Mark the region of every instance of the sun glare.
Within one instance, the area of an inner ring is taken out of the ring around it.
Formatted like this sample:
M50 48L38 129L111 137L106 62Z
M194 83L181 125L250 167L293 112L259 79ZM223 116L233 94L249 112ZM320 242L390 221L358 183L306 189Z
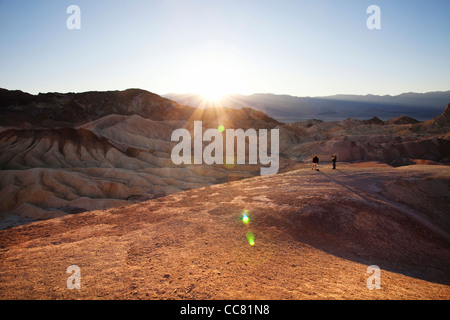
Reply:
M230 69L228 69L224 64L214 60L205 61L197 66L197 70L196 74L192 79L192 84L195 88L195 91L201 95L208 103L220 103L221 98L225 95L229 93L232 87L234 77Z
M207 102L219 103L221 100L221 98L226 94L212 89L205 90L207 89L203 90L202 89L201 95L203 99Z
M183 92L189 92L199 94L204 100L205 105L220 105L222 99L225 95L235 93L241 92L241 85L244 81L240 75L242 71L238 64L238 60L234 59L232 55L227 54L218 50L205 50L189 60L187 67L180 73L179 83L179 87L183 87Z

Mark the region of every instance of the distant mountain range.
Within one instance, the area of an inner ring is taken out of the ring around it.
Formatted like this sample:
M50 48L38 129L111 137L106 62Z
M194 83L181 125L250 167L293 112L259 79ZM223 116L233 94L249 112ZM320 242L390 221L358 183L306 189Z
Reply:
M376 95L337 95L321 97L299 97L287 95L264 94L242 95L229 95L222 98L220 103L206 102L199 94L181 94L171 93L162 96L184 105L188 105L192 107L208 107L216 105L239 109L245 107L252 108L263 112L279 121L287 123L302 121L315 118L325 121L343 120L347 118L366 119L376 116L382 120L386 120L400 116L406 116L414 118L420 121L424 121L440 115L450 101L450 91L445 91L422 93L405 93L394 96L386 95L382 96Z
M18 90L0 89L0 126L18 126L23 127L26 123L43 127L68 127L85 123L111 114L130 115L136 114L152 120L189 120L197 108L225 107L229 116L240 117L242 111L253 109L262 112L261 116L269 117L283 123L291 123L313 119L319 119L323 121L340 121L350 118L361 120L376 117L384 121L401 116L406 116L422 121L431 119L441 114L450 100L450 91L422 93L406 93L395 96L361 95L338 95L322 97L299 97L287 95L264 94L242 95L230 95L223 97L219 103L207 101L199 94L177 94L173 93L162 96L140 89L130 89L122 91L96 91L77 93L41 93L34 95ZM213 116L216 112L209 110L200 117Z

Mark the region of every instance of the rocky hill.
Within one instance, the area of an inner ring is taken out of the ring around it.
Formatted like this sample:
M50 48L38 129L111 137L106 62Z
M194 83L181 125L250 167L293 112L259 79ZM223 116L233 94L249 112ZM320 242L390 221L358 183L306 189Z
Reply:
M171 160L171 151L176 142L171 142L171 133L178 128L188 128L192 133L194 120L203 121L203 128L216 128L220 125L233 128L272 128L281 123L260 112L250 109L237 110L224 108L201 110L181 105L144 90L131 89L123 91L75 93L62 94L58 93L41 94L34 96L18 91L0 90L1 129L0 134L0 227L4 228L36 220L131 203L162 196L191 188L254 176L259 173L259 166L252 165L234 166L207 165L185 166L175 166Z
M385 164L372 162L338 166L337 171L327 167L314 172L307 165L286 173L202 187L131 205L76 214L33 223L0 231L0 299L8 299L437 299L448 300L450 296L450 228L448 216L450 200L450 170L448 166L417 165L394 168ZM73 264L80 268L80 289L68 290L66 269ZM371 290L366 286L369 279L368 266L380 267L380 288ZM242 220L244 212L250 221Z

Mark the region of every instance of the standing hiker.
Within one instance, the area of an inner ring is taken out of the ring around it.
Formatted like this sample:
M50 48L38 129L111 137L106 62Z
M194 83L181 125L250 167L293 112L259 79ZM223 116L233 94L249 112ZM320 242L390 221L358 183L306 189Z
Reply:
M337 158L335 153L334 155L333 153L332 158L333 169L336 169L336 164Z
M318 172L317 166L319 162L319 159L317 155L316 154L313 158L312 163L313 161L312 170L317 170Z

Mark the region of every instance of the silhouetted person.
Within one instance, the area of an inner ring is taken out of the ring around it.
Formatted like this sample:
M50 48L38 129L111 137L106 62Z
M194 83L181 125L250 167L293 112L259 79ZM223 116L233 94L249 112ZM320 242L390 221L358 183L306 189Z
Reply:
M313 158L312 163L313 161L312 170L317 170L318 172L317 166L319 162L319 159L317 155L316 154Z
M333 154L332 157L332 161L333 169L336 169L336 164L337 158L335 154Z

